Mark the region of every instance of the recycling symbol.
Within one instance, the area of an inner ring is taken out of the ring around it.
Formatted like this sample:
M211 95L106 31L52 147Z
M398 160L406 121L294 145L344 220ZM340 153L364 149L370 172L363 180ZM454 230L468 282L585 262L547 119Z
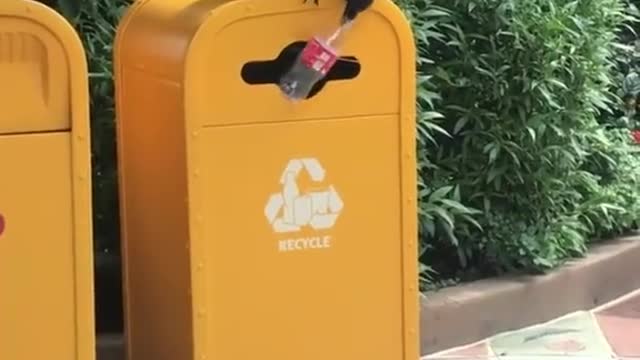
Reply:
M343 201L332 185L323 191L314 191L302 193L298 187L297 180L300 173L305 170L313 182L322 182L325 177L325 170L317 159L310 158L290 160L285 169L280 179L282 190L271 195L264 209L265 215L275 232L284 233L300 231L303 227L308 226L315 230L320 230L332 228L344 206Z

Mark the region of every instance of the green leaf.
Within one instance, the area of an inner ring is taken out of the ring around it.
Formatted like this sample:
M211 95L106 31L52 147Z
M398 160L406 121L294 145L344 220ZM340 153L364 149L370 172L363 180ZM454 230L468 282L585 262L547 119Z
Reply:
M462 129L468 123L469 119L469 117L461 117L456 123L453 132L453 134L458 134Z
M548 82L564 90L569 90L569 89L565 84L558 80L554 78L552 78L548 80Z
M452 229L454 226L454 222L449 213L448 213L443 209L439 207L436 207L432 209L438 216L441 220L445 221L448 226Z
M453 186L445 186L433 191L429 197L429 202L435 202L440 200L443 198L453 190Z
M533 142L534 141L535 143L536 139L536 133L534 129L530 127L526 127L526 129L530 136Z

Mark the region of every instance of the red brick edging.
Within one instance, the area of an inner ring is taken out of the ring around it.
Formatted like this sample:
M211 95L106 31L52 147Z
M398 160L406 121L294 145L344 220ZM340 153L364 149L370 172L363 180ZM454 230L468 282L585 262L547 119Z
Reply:
M446 349L478 341L499 333L551 320L557 317L579 310L588 310L619 297L640 287L640 243L640 233L598 244L592 248L587 257L572 262L546 275L537 276L507 277L483 280L425 294L421 300L421 346L423 356Z

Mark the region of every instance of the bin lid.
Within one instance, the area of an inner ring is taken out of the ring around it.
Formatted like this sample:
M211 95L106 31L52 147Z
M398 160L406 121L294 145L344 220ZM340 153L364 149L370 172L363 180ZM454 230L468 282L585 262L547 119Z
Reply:
M81 42L77 34L71 26L61 15L39 3L28 1L2 0L0 4L0 78L3 85L0 89L0 134L67 130L71 129L73 102L88 102L83 92L81 98L73 98L72 93L87 89L80 82L86 81L87 73L85 60Z
M397 114L415 111L415 46L409 25L398 8L390 1L376 1L371 9L361 15L349 30L343 36L338 50L341 56L356 58L358 69L356 78L330 81L313 98L295 104L286 99L276 84L249 84L243 76L243 70L248 63L273 61L286 49L296 43L305 42L315 36L328 36L338 27L340 15L344 6L344 0L323 0L317 8L311 0L307 5L300 0L257 1L247 0L224 2L216 0L194 2L182 0L169 2L153 1L138 3L123 22L116 41L118 66L133 71L143 71L155 77L174 82L184 89L187 120L197 126L239 125L247 123L340 118L362 116Z

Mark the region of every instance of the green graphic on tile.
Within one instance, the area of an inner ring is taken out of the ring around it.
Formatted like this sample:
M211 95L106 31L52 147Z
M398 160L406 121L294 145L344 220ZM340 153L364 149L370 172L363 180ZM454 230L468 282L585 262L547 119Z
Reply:
M609 348L602 335L592 314L588 312L578 312L562 319L544 325L503 334L490 340L490 346L495 354L501 357L508 356L546 356L544 357L568 355L593 358L607 358L610 354Z

